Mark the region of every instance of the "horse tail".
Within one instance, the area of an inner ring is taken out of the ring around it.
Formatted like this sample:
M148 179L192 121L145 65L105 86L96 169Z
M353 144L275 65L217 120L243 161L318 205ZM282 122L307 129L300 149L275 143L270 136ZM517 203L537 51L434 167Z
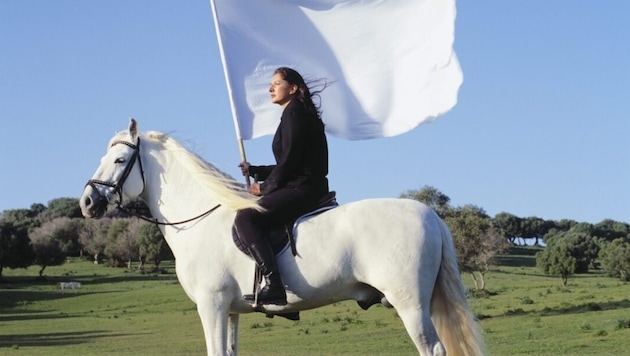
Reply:
M439 218L442 241L442 256L440 268L431 301L431 317L448 355L461 355L472 356L485 355L486 351L480 328L467 302L465 288L461 280L460 273L457 263L454 246L451 234L445 223Z

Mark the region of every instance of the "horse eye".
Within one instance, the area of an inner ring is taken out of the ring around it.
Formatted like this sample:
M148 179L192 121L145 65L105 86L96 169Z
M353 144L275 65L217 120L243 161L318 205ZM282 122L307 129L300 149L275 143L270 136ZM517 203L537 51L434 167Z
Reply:
M125 161L125 159L121 157L122 158L117 158L115 161L116 164L124 163Z

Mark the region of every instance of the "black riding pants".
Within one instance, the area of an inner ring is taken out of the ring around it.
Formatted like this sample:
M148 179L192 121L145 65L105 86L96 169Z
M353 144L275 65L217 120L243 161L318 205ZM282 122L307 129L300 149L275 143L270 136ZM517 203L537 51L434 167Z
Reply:
M241 239L246 247L263 239L267 238L267 233L270 227L277 226L300 216L310 211L315 209L318 202L322 195L302 188L303 187L288 187L282 188L262 197L259 201L260 205L267 210L260 212L253 209L244 209L238 211L235 219L236 228Z

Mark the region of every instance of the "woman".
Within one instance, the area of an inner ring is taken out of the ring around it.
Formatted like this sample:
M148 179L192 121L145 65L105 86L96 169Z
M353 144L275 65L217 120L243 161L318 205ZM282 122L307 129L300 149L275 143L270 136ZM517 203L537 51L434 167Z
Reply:
M282 67L275 70L269 90L272 103L280 105L283 109L281 120L272 142L272 149L277 164L269 166L253 166L246 162L239 164L243 175L254 177L263 183L256 181L248 188L251 194L261 196L259 203L265 210L244 209L237 212L235 223L240 237L251 253L265 278L266 284L258 295L258 303L283 305L287 303L285 290L279 274L274 254L267 238L268 228L296 218L315 208L320 198L328 193L328 153L327 142L319 109L313 102L311 92L301 75L293 69ZM245 295L244 299L254 301L254 295Z

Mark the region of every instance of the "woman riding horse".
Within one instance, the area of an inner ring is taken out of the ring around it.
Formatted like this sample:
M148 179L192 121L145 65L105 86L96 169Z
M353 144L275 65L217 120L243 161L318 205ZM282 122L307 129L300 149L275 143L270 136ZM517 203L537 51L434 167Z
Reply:
M266 284L259 294L257 300L259 304L287 305L286 293L282 283L273 251L267 237L268 228L295 218L315 208L319 200L329 192L327 176L328 172L328 153L327 142L319 109L313 102L311 92L301 75L293 69L282 67L275 70L269 90L272 102L281 106L283 110L280 122L273 139L272 148L277 164L269 166L253 166L246 162L239 163L244 176L253 176L256 180L249 188L250 193L261 197L259 203L265 210L245 209L238 211L235 222L238 233L242 241L252 255L265 278ZM256 296L249 294L244 296L245 300L254 302Z

